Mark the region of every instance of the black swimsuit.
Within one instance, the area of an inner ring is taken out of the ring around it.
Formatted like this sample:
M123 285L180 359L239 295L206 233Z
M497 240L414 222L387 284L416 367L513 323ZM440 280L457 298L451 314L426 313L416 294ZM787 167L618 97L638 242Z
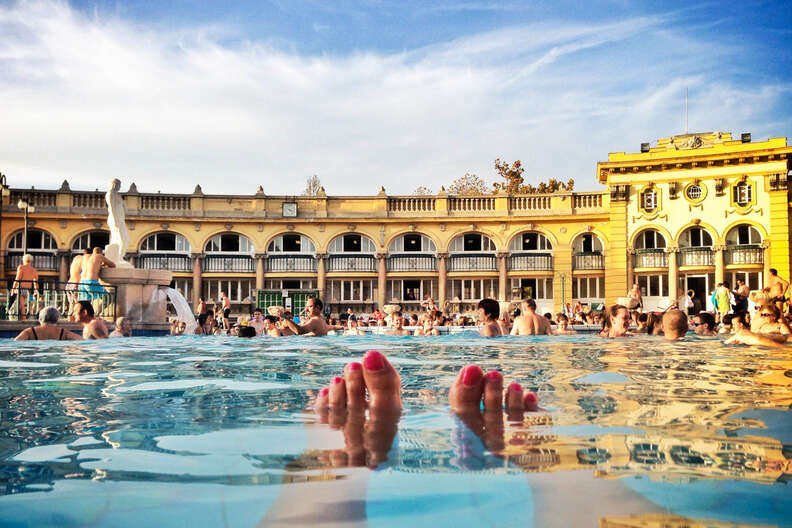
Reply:
M35 327L31 327L31 330L33 334L34 338L34 340L39 340L39 338L35 330ZM60 328L60 333L58 339L59 340L63 340L64 332L64 328Z

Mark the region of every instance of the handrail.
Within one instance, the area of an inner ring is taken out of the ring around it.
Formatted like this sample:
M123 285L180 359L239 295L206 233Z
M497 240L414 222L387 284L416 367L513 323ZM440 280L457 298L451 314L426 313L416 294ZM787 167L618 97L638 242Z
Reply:
M89 285L82 283L76 283L56 281L39 280L37 288L33 288L32 281L18 281L22 284L14 283L9 296L5 304L0 306L0 320L37 320L39 309L48 306L52 306L58 309L62 320L68 319L72 304L78 300L91 300L96 316L109 320L114 321L116 317L116 307L117 288L113 285ZM23 305L25 313L22 317Z

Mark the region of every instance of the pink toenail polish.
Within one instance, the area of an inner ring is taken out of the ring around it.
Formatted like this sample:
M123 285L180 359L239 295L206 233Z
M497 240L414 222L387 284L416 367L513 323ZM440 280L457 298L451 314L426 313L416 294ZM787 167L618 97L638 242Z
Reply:
M532 392L527 392L524 397L524 401L527 403L538 403L538 397Z
M320 390L319 395L320 397L324 397L328 395L329 391L330 390L326 387Z
M370 371L377 371L381 370L385 367L385 363L384 356L380 352L372 350L368 352L364 358L363 363L366 369Z
M511 391L521 391L522 389L521 385L520 384L515 382L515 383L510 384L508 388Z
M486 374L487 379L490 381L496 382L501 380L503 379L503 375L498 371L491 371Z
M336 384L338 384L342 382L343 380L343 378L339 376L337 376L333 379L333 383Z
M350 362L347 366L347 368L351 371L357 371L362 369L362 364L358 362Z
M467 386L471 386L475 385L480 382L483 376L483 372L478 366L474 365L467 365L464 369L461 380L463 384Z

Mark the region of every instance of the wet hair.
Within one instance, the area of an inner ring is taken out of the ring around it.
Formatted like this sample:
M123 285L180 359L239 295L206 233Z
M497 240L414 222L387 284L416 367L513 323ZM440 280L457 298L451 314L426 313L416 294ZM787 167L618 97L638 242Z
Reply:
M706 325L709 330L713 330L715 326L715 319L712 313L706 312L701 312L697 315L701 323Z
M498 302L493 299L481 299L478 304L478 308L483 309L485 314L492 319L498 319L500 312L500 308Z
M251 338L256 336L256 331L254 327L248 326L240 326L238 332L238 337L245 338Z
M667 310L662 319L664 332L675 331L683 335L689 330L687 315L682 311L677 309Z
M638 316L638 321L641 322L648 322L648 320L649 318L647 313L640 313Z
M777 273L777 269L773 268L770 268L769 271L771 275L776 276L778 272Z
M534 310L536 309L536 303L534 299L530 298L527 298L522 301L524 303L530 308Z
M81 311L85 310L88 314L90 317L94 317L95 315L94 309L90 301L86 300L79 300L78 303L79 303L81 307L80 311Z
M723 316L722 321L723 325L731 325L733 320L735 316L734 314L727 314Z
M547 319L552 322L552 314L548 312L542 315Z
M52 306L48 306L40 310L38 317L40 324L57 324L60 318L60 314L57 308Z

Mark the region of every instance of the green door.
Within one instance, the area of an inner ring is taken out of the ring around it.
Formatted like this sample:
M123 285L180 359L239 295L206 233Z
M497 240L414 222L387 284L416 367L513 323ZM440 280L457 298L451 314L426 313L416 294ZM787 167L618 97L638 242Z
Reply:
M259 290L257 293L257 299L256 306L262 310L266 315L267 308L271 306L284 306L284 299L280 290Z

